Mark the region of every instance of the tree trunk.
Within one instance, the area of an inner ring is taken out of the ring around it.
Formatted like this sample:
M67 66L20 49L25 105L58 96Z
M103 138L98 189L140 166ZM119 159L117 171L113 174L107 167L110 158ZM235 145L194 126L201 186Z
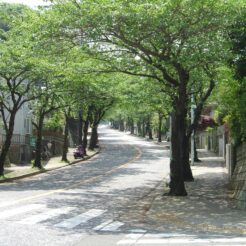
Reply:
M87 119L85 121L83 129L83 143L84 153L86 156L86 150L88 143L87 137L88 137L89 121L89 117L87 117Z
M133 136L134 133L134 121L135 120L131 119L130 124L130 131Z
M198 155L196 141L195 139L194 141L194 162L201 162L201 161L198 157ZM196 135L196 131L194 131L194 140Z
M186 119L188 110L187 107L187 95L186 86L188 81L188 77L183 77L178 88L178 95L174 98L173 105L174 110L172 118L171 143L171 152L172 154L170 164L170 179L171 177L169 195L176 196L186 196L187 194L185 187L184 180L184 176L185 172L184 171L186 167L184 163L185 163L186 153L187 155L186 149L183 145L187 143L186 135L187 123Z
M98 140L98 134L97 130L98 126L96 125L94 126L93 124L92 129L90 141L89 148L91 150L95 150L93 149L97 146Z
M170 164L170 179L171 177L169 195L178 196L183 196L187 195L187 193L185 189L184 180L184 172L183 157L183 153L182 148L185 132L184 126L185 122L184 116L183 118L182 115L177 112L176 111L173 115L172 120L172 129L171 142L172 154Z
M83 127L83 121L82 114L82 110L80 110L79 113L78 129L78 144L81 145L83 144L83 139L82 141L83 136L81 135L83 135L82 131Z
M146 128L146 130L148 133L149 139L152 140L153 139L152 128L151 130L150 116L148 116Z
M146 134L145 121L143 118L142 125L142 135L140 136L145 137Z
M67 162L69 162L67 158L68 146L68 132L69 134L68 129L68 116L66 113L65 118L65 122L64 137L63 148L62 157L62 161Z
M39 115L39 119L38 124L36 129L37 131L37 137L35 151L35 159L33 167L38 167L36 168L42 169L41 159L42 151L42 135L43 129L44 115L42 113Z
M184 154L183 152L184 160L184 181L190 182L194 181L194 178L191 170L189 158L190 148L190 138L186 136L184 139L183 150Z
M125 130L124 124L124 120L121 119L120 122L120 129L118 130L123 131Z
M15 118L17 110L16 111L12 111L10 117L8 128L8 130L6 132L6 138L3 145L1 150L0 161L0 176L4 176L4 165L8 152L10 148L12 138L14 129L14 126Z
M137 135L140 136L142 135L141 123L139 120L137 123Z
M158 116L158 142L162 142L162 121L163 117L159 111Z

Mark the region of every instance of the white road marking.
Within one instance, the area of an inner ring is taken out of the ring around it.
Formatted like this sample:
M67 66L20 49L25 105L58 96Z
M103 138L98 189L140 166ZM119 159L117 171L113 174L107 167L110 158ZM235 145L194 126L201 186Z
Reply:
M211 239L212 242L219 243L228 243L226 242L235 243L244 243L242 242L246 243L246 237L239 237L241 238L237 237L239 238L228 238L230 239L223 238Z
M20 221L19 222L19 223L24 224L35 224L44 221L53 217L60 216L58 215L64 214L71 211L71 210L75 208L65 207L67 208L50 209L49 211L39 214L34 215L24 219Z
M211 241L207 239L189 239L183 238L177 239L173 238L170 238L166 239L141 239L136 242L136 244L149 244L151 245L156 244L160 245L161 244L180 244L178 245L186 244L191 245L189 244L197 243L201 243L206 245L210 243Z
M10 217L14 217L13 216L28 212L30 211L39 209L44 207L44 205L40 204L30 204L32 205L28 205L20 207L19 207L12 209L10 209L6 211L1 212L0 215L0 219L6 219Z
M102 229L103 228L107 225L113 222L111 221L113 220L110 220L106 221L99 225L93 228L93 230L97 231Z
M113 222L107 225L103 228L102 227L101 231L117 231L119 228L120 227L125 224L123 223L118 221L114 221L116 222Z
M143 237L141 239L141 236L129 239L125 239L121 240L116 244L119 245L142 245L140 244L147 245L162 245L169 244L167 245L176 244L183 245L183 244L187 245L198 244L196 243L207 245L211 244L215 245L217 243L224 243L228 244L237 243L244 243L246 242L246 238L223 238L211 239L207 238L203 239L195 238L155 238L156 235L151 237L151 239ZM131 234L128 234L129 238Z
M143 237L144 234L137 233L134 233L126 235L126 238L131 239L136 241L142 237Z
M129 231L132 233L146 233L146 230L138 229L133 229ZM129 235L131 235L130 233Z
M84 223L96 217L97 217L106 212L106 210L94 209L92 209L88 211L79 215L63 221L63 222L57 224L54 226L58 227L71 229L75 227L80 224Z

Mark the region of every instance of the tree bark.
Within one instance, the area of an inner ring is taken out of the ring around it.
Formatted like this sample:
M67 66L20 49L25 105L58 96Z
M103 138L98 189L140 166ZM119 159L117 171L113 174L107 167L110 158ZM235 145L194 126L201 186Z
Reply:
M158 142L162 142L162 121L163 117L159 111L158 113Z
M134 121L132 118L130 121L130 132L132 136L134 133Z
M184 141L183 147L184 165L184 181L189 182L195 181L194 180L194 178L192 173L189 159L190 147L190 138L187 136L185 136Z
M97 125L93 126L95 125L92 126L92 131L90 140L89 149L91 150L95 150L93 149L97 146L98 140L98 134L97 130L98 126Z
M87 117L87 119L85 121L83 128L83 143L84 153L86 156L87 152L86 154L86 150L88 143L88 138L87 140L88 135L89 123L89 117Z
M65 122L64 137L63 148L62 157L62 161L67 162L69 162L67 158L68 146L68 135L69 131L68 126L68 116L66 113L65 118Z
M2 147L0 158L0 176L4 176L4 165L8 152L10 148L12 138L14 129L14 126L15 118L17 110L15 110L11 112L9 123L8 125L8 129L4 129L6 130L6 138Z
M140 136L142 135L141 123L139 120L137 123L137 135Z
M186 136L187 124L187 111L188 113L187 104L188 98L187 91L188 75L184 71L180 70L180 83L177 92L177 96L175 96L173 102L173 106L174 110L172 118L171 152L172 154L170 164L170 179L171 177L169 195L176 196L186 196L187 194L184 183L185 179L184 179L186 167L185 160L187 152L187 148L184 148L184 146L187 142Z
M142 127L142 132L141 136L144 137L146 136L146 130L145 126L145 122L144 118L142 122L142 126L141 129Z
M78 129L78 144L81 145L83 144L83 131L82 133L83 125L82 110L79 110L79 114Z
M121 119L120 122L120 129L118 130L123 131L125 130L124 124L124 120Z
M170 164L170 179L171 177L170 186L170 190L168 194L168 195L177 196L186 196L187 194L185 187L184 180L184 173L183 156L183 152L182 150L185 131L184 127L185 123L185 119L183 115L176 111L173 115L172 120L172 129L171 142L172 154Z
M148 117L147 124L146 128L147 128L148 135L150 140L153 140L153 137L151 125L150 120L151 122L150 117L149 115Z
M35 150L35 159L33 167L38 167L36 168L42 169L41 157L42 153L42 140L43 126L44 118L44 114L40 113L39 118L39 120L36 128L37 132L37 138Z

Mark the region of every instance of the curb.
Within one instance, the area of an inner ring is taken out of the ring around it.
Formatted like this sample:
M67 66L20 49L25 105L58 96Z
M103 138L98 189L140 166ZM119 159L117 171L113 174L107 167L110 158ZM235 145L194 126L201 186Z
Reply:
M71 163L67 163L62 166L56 167L49 169L45 170L47 169L32 172L27 174L25 174L18 176L10 178L6 178L2 180L0 180L0 183L5 183L12 182L16 180L18 180L29 177L36 176L36 175L48 172L55 170L57 170L67 166L75 165L76 164L90 159L96 155L99 154L101 149L99 148L95 153L90 156L86 156L85 158L78 160L72 161Z

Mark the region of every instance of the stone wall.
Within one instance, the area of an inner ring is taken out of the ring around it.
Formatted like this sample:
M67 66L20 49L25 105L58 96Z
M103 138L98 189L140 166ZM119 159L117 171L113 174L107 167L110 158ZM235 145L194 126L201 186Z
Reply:
M232 196L236 203L236 204L239 208L246 209L246 143L243 143L241 146L237 147L235 155L235 160L236 164L231 181Z

